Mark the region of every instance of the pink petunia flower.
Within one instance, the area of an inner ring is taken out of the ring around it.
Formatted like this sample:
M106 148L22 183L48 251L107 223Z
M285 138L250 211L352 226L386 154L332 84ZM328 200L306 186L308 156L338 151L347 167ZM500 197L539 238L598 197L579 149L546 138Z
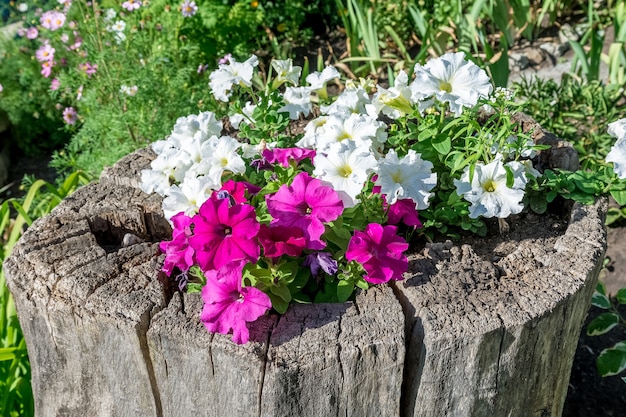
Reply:
M263 224L259 230L258 239L262 246L264 251L264 256L270 258L277 258L283 255L286 255L295 257L300 256L306 245L306 240L303 235L303 231L297 227L289 227L276 225L270 226Z
M138 0L127 0L123 3L122 4L122 8L124 8L129 11L131 11L136 10L140 8L142 4L142 2Z
M192 219L182 212L175 215L171 218L174 227L171 241L162 241L159 246L162 252L166 254L162 271L170 276L174 268L179 268L182 272L186 272L194 263L194 250L189 244L189 239L192 235L191 227Z
M254 287L242 287L242 272L245 265L243 260L229 263L218 270L212 270L205 273L206 283L201 292L204 304L200 319L208 331L227 334L232 330L232 340L238 344L248 343L249 338L249 330L246 324L256 320L267 312L271 307L271 301L267 294Z
M59 89L60 85L60 81L56 78L55 78L51 80L50 90L53 91L55 91Z
M77 119L77 114L76 110L72 107L66 107L63 112L63 119L65 123L69 125L73 125L76 123Z
M289 167L292 160L297 164L304 159L308 158L312 160L315 156L316 152L312 149L298 148L277 148L269 149L267 148L263 150L262 155L269 163L273 164L278 163L285 167Z
M239 181L237 182L231 179L230 179L224 183L218 192L213 194L212 198L224 198L219 196L220 192L226 192L233 199L232 204L239 204L247 202L246 192L248 192L248 195L255 195L259 192L261 188L254 185L250 183L243 181Z
M349 261L354 260L361 263L366 272L364 279L373 284L378 284L385 283L392 279L397 280L402 279L402 274L408 270L408 258L402 253L410 247L407 242L401 237L396 234L397 228L394 226L383 226L376 223L372 223L367 225L365 231L355 231L354 235L349 242L345 257Z
M329 222L338 218L343 213L343 203L335 190L325 185L320 180L313 178L304 172L297 175L290 186L284 185L274 194L266 197L268 211L273 218L272 224L284 226L294 226L302 229L307 240L307 248L316 250L323 249L327 244L320 239L325 230L323 222Z
M29 27L26 32L26 37L29 39L33 40L37 38L39 33L37 28L33 26L34 27Z
M196 258L201 268L206 271L220 268L231 261L243 260L254 262L258 260L260 253L260 248L256 238L260 226L257 220L254 208L246 204L231 205L229 199L208 199L200 208L198 213L193 218L194 236L190 238L190 245L196 250Z
M36 58L39 62L42 62L53 61L56 50L48 43L46 43L38 48L35 54Z

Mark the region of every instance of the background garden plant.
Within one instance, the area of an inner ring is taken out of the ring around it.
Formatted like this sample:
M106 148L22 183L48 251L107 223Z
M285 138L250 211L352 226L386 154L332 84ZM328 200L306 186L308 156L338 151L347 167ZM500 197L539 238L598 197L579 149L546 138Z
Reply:
M607 124L620 118L624 109L624 1L610 1L598 8L594 2L576 0L451 2L441 1L409 2L350 0L304 2L290 0L269 2L243 1L154 1L48 2L27 1L9 3L7 17L24 22L22 35L3 41L0 50L0 106L12 120L15 145L28 155L55 149L54 166L61 170L85 169L95 177L103 166L114 162L125 153L167 136L179 116L212 110L220 117L246 111L254 115L255 124L239 123L239 136L253 142L269 135L285 141L289 118L264 101L255 110L247 92L235 92L231 107L209 94L209 74L227 54L242 62L255 50L259 56L260 76L252 80L250 87L259 88L269 75L271 57L286 59L292 54L292 45L305 45L328 27L347 34L345 56L335 50L337 69L356 76L375 74L386 88L399 94L398 70L404 69L411 80L414 67L451 50L460 50L491 73L496 85L505 86L509 80L507 51L521 39L534 40L544 28L585 15L587 25L581 38L572 44L578 60L572 70L577 76L564 78L563 83L525 81L515 87L517 101L527 102L520 107L553 133L573 143L581 156L583 173L554 172L540 181L531 180L524 202L539 211L546 209L545 193L589 202L595 196L609 192L623 204L626 192L604 159L615 140L606 131ZM7 400L4 411L23 416L32 413L27 385L28 373L27 363L8 292L2 284L3 296L0 302L8 322L2 361ZM441 233L457 236L463 229L475 232L485 231L483 220L469 218L469 204L454 191L451 177L435 193L432 207L420 213L426 235ZM424 114L419 124L407 122L402 128L421 139L416 146L442 156L448 145L442 133L454 134L454 128L432 129L438 122L438 114ZM2 206L2 215L32 220L47 211L41 206L38 215L30 212L38 199L11 202ZM623 224L626 209L620 206L609 209L608 224ZM51 9L64 14L66 20L58 27L42 18ZM439 162L461 171L466 160L456 154ZM333 56L311 56L320 73ZM609 64L608 83L598 81L601 62ZM611 27L616 37L604 52L601 47ZM401 129L391 133L388 141L402 143ZM43 60L46 43L54 50L54 59ZM290 89L291 104L295 106L302 92ZM305 63L299 82L304 85L309 71ZM507 124L505 117L502 125L492 124L491 135ZM593 302L608 307L604 299L596 294ZM61 187L58 196L66 195L73 186ZM40 182L31 182L32 190L43 189ZM49 62L50 76L41 73ZM14 223L2 220L7 228Z

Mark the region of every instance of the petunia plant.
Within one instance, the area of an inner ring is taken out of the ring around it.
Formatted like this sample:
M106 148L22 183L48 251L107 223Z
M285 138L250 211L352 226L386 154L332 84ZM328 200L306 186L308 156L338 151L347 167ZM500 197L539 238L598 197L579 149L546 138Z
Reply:
M230 56L209 76L211 91L229 113L223 120L210 111L179 118L168 138L151 145L157 156L150 169L142 171L142 189L163 195L163 212L173 226L172 240L160 243L165 256L163 271L177 280L181 289L201 292L205 305L200 318L210 332L233 333L233 341L244 344L249 338L248 325L271 309L283 314L291 303L342 302L351 299L356 290L401 279L408 268L407 251L411 242L438 232L453 235L463 229L485 234L485 217L503 219L524 209L525 188L541 174L531 166L538 148L512 119L515 108L508 90L494 90L485 72L460 53L451 53L414 67L413 78L402 71L388 89L366 80L341 82L339 72L331 66L302 78L300 69L289 60L272 62L270 76L264 80L255 72L259 60L254 56L240 63ZM340 93L331 98L326 87L333 83Z

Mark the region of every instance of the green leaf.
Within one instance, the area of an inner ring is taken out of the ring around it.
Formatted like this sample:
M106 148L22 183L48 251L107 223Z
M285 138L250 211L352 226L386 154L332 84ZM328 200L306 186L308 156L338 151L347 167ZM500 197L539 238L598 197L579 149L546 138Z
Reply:
M433 148L440 154L445 155L449 153L451 149L451 141L449 136L445 135L440 135L435 138L433 138L432 143Z
M622 288L620 289L619 289L616 295L616 298L619 304L626 304L626 288Z
M595 336L600 335L606 333L619 324L619 316L614 313L603 313L597 317L588 325L587 330L587 335L591 336Z
M619 205L622 206L626 205L626 191L624 191L612 190L611 192L610 190L610 195L614 198Z
M0 348L0 361L5 361L12 360L16 358L16 356L15 351L19 348L13 347L9 348Z
M599 308L606 309L610 309L611 305L609 298L605 295L595 291L592 297L592 305Z
M603 295L607 295L606 290L605 284L601 281L598 281L597 285L596 286L595 291Z
M188 283L186 287L187 294L188 293L190 294L195 293L200 293L203 287L203 284L195 283Z
M626 341L621 341L612 347L606 349L601 352L597 359L597 369L602 376L611 376L619 374L626 369Z
M354 283L349 281L344 280L340 280L337 285L337 297L340 302L344 302L348 300L352 294L354 290Z
M279 314L283 314L287 311L289 304L290 303L284 300L280 297L270 292L268 295L270 298L272 305L272 306Z
M279 297L288 303L291 301L291 293L286 285L273 285L271 286L270 287L270 292L278 297Z

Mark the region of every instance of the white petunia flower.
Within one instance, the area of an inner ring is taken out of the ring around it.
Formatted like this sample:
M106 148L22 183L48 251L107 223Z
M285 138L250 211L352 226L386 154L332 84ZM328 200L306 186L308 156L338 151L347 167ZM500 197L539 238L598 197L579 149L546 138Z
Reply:
M150 194L154 192L164 197L166 190L171 186L170 181L168 176L162 171L158 171L151 169L145 169L141 171L141 182L140 187L145 193Z
M607 132L612 136L617 138L619 142L626 138L626 118L623 118L609 124L608 123L608 128Z
M352 114L366 114L366 105L372 103L365 89L359 86L354 88L346 88L330 106L320 106L321 113L336 116L342 116L347 117Z
M201 143L213 136L220 136L222 129L222 122L216 118L214 113L208 111L206 112L202 112L197 115L190 115L178 118L173 128L170 138L180 150L182 147L182 143L188 139L197 138Z
M385 195L386 199L389 204L394 204L399 199L411 199L415 202L417 210L426 209L429 205L428 199L434 194L430 192L437 184L437 174L432 172L433 165L430 161L422 160L421 155L416 153L414 150L409 150L407 155L399 159L395 150L391 148L385 157L379 161L378 177L375 184L381 186L381 194Z
M315 147L317 135L321 133L329 117L322 115L308 122L304 129L305 132L303 136L295 145L298 147L311 149Z
M254 118L252 117L253 113L257 106L248 100L245 105L242 109L242 113L232 114L234 115L229 116L229 120L233 128L239 129L239 125L243 122L243 123L248 124L251 120L254 124Z
M326 83L331 80L338 78L340 78L340 73L335 67L331 66L327 66L321 73L316 71L309 74L306 78L306 82L310 84L310 88L313 90L319 90L325 88Z
M479 98L487 98L493 89L490 80L485 71L470 61L465 60L465 56L463 52L443 54L440 58L432 59L424 65L416 64L414 70L416 77L410 87L412 91L412 100L416 102L434 95L438 101L449 103L450 109L457 116L461 114L463 107L471 107L478 103Z
M254 74L254 69L258 64L258 58L253 54L249 59L242 63L237 62L234 58L228 57L229 64L220 64L218 69L212 72L209 77L210 79L209 85L215 98L228 103L231 93L232 85L240 85L250 87L252 82L252 78Z
M276 77L273 83L275 84L274 88L276 88L283 83L288 82L294 86L298 86L299 82L300 75L302 68L299 66L293 66L292 59L290 58L286 60L272 60L271 64L273 69L276 71Z
M480 216L488 218L494 217L505 218L512 214L516 214L521 212L523 208L522 200L524 196L524 190L520 188L510 188L506 186L507 178L507 174L500 156L493 161L486 165L478 162L475 166L473 177L471 183L469 177L469 167L465 168L460 180L454 180L458 195L463 196L464 199L472 204L469 208L470 214L470 218L476 218ZM520 185L519 181L518 183L513 185Z
M347 142L337 143L330 146L327 155L321 153L317 153L314 159L314 164L315 168L312 174L322 181L329 183L338 193L346 208L353 207L360 201L357 197L361 193L366 182L371 174L377 170L377 162L367 146L357 146L356 142L348 141Z
M166 197L163 201L162 205L165 218L169 220L178 213L183 212L188 216L192 216L198 212L199 208L209 197L211 193L215 188L211 182L201 178L187 178L180 186L176 185L172 185L165 193Z
M609 152L606 157L606 162L612 162L614 165L614 171L620 179L626 179L626 136L618 139Z
M346 118L339 116L329 116L322 128L316 135L316 140L315 147L317 151L326 152L331 144L346 141L354 141L359 146L368 146L371 150L375 150L379 148L381 142L386 141L386 134L381 135L381 128L384 133L385 124L372 118L367 115L351 114Z
M223 136L219 138L212 138L210 142L210 147L205 151L203 151L203 158L198 167L198 173L209 177L211 181L217 184L222 184L222 176L225 171L229 171L233 173L244 173L246 168L245 162L238 153L241 143L229 136Z
M394 120L402 116L413 112L413 108L411 102L412 93L408 86L408 77L405 71L400 71L395 80L394 86L387 90L380 86L377 86L377 92L373 97L370 104L365 106L370 117L377 117L381 112Z
M295 120L299 118L302 113L305 117L309 115L312 110L312 105L310 93L311 92L309 87L286 87L283 97L285 105L278 110L278 112L288 112L290 119Z

